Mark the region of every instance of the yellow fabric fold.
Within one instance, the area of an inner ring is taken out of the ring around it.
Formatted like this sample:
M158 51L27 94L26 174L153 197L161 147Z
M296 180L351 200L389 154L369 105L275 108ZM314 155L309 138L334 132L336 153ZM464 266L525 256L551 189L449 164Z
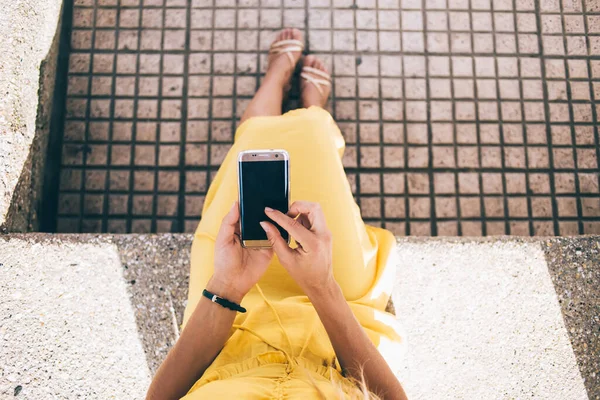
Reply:
M318 107L291 111L278 117L258 117L247 120L237 130L234 144L222 164L207 194L201 220L196 231L192 247L189 295L184 317L186 323L201 296L202 291L213 272L214 242L223 217L237 198L237 154L242 150L278 148L286 149L290 155L291 200L306 200L320 203L333 236L333 272L355 316L395 371L402 356L402 333L394 316L384 311L390 296L395 278L395 238L389 231L364 225L341 162L345 144L342 135L330 114ZM305 398L317 388L324 393L337 394L333 383L342 379L329 338L312 304L283 268L275 255L263 277L241 302L248 312L236 316L231 335L217 358L189 392L185 399L195 399L217 397L250 399L257 398Z

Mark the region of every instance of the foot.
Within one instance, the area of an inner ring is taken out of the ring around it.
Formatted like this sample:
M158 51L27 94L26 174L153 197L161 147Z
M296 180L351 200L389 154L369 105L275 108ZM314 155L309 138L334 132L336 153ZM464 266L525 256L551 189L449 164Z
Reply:
M301 99L303 107L307 108L311 106L316 106L324 108L328 100L331 89L331 85L320 85L320 89L314 84L302 78L301 83ZM329 73L324 63L313 55L309 55L305 57L303 64L304 67L311 67L321 71L329 75ZM309 72L307 74L317 79L324 79L322 76Z
M268 66L265 78L266 81L275 81L281 84L282 88L289 90L291 79L297 63L302 55L301 51L295 51L288 53L292 55L293 66L289 56L285 53L269 53L268 60ZM302 33L297 29L286 28L279 32L279 33L273 42L274 43L284 40L296 40L303 42Z

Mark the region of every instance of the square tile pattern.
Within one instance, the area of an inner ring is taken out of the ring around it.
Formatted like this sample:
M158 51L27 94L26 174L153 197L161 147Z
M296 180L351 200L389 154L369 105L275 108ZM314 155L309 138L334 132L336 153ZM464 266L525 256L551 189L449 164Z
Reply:
M59 232L190 232L196 228L208 186L231 145L237 121L257 88L265 70L267 49L276 31L287 26L304 30L307 50L325 59L333 75L331 109L348 143L343 160L348 178L367 223L385 227L400 235L561 235L600 233L599 161L600 67L600 0L74 0L57 222ZM290 108L297 106L297 90L292 93Z

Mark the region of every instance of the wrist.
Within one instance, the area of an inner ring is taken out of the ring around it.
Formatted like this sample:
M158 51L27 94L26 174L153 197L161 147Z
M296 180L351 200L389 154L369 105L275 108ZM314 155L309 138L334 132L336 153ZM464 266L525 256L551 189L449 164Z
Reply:
M316 287L310 289L305 292L313 304L321 302L323 300L330 300L335 297L340 295L343 296L341 289L335 280L332 275L329 279L322 284Z
M228 300L235 303L240 304L246 293L240 290L233 285L227 280L220 277L213 275L207 284L206 289L210 292L220 297Z

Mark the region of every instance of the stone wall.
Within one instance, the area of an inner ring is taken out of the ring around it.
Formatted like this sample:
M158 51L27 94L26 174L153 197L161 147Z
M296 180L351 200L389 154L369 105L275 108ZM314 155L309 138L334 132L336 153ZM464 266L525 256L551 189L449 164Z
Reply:
M52 110L55 78L60 35L62 0L0 0L0 64L0 231L30 231L39 229L39 218L45 163Z

